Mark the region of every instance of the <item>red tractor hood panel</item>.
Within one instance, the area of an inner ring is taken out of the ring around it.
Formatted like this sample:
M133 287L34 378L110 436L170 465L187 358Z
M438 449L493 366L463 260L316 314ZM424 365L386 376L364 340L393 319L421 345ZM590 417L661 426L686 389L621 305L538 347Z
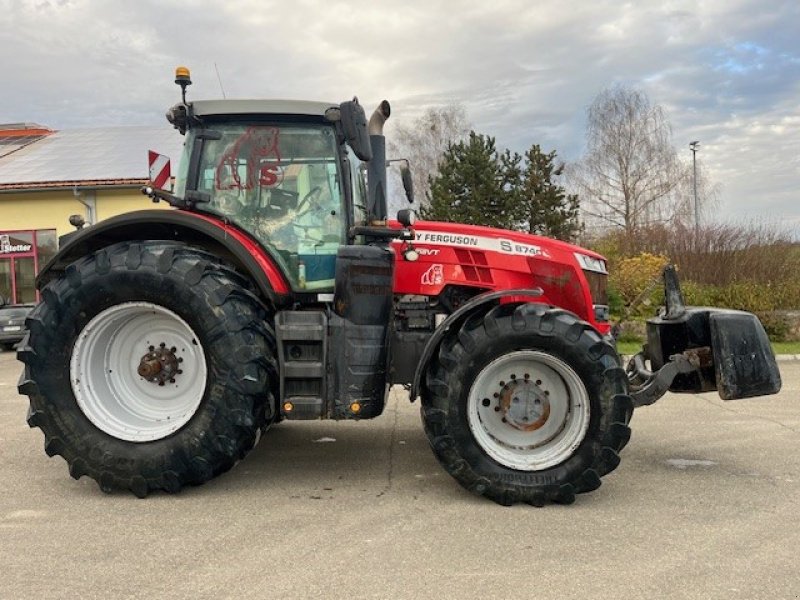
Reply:
M565 242L529 234L486 227L439 222L418 221L414 226L415 238L413 242L395 242L393 246L397 256L395 293L437 296L448 284L490 290L539 287L544 290L543 302L559 306L571 311L593 324L604 333L608 326L595 322L592 296L583 265L579 263L579 255L589 259L600 277L605 277L605 259L599 254ZM419 259L411 262L405 258L407 251L412 248L418 253ZM400 227L396 222L390 222L391 227Z

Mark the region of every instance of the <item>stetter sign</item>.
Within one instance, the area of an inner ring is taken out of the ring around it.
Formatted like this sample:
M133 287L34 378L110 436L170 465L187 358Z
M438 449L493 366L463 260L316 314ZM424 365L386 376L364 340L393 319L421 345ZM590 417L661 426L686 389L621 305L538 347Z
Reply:
M0 254L23 253L30 252L32 249L32 245L23 243L19 244L13 244L10 239L10 235L0 235Z

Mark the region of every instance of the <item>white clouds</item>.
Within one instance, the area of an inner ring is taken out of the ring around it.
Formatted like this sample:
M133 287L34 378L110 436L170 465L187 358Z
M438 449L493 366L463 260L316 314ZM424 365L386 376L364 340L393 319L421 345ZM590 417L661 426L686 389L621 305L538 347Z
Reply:
M800 52L795 38L800 28L800 5L795 1L764 3L753 0L684 0L637 2L553 0L476 2L437 0L394 2L296 0L292 3L261 0L200 1L163 0L91 2L87 0L19 2L0 0L4 23L0 37L5 87L0 106L0 121L37 121L58 127L116 124L151 124L161 122L164 109L178 98L170 79L174 65L185 64L193 70L192 97L219 97L216 62L228 97L292 97L337 100L357 94L368 107L385 97L393 101L395 120L419 115L427 105L463 102L477 130L497 136L499 145L521 150L535 141L567 158L578 156L583 144L584 110L600 90L617 81L645 88L652 100L667 107L679 149L693 139L702 139L702 160L723 187L722 206L733 215L751 214L754 196L780 219L800 216L799 130Z
M777 222L791 220L800 225L800 194L797 187L800 182L800 107L792 98L762 110L744 115L732 115L716 123L702 126L699 136L707 140L701 152L712 178L723 184L723 205L719 208L735 217L757 217ZM800 84L795 87L795 99L800 93Z

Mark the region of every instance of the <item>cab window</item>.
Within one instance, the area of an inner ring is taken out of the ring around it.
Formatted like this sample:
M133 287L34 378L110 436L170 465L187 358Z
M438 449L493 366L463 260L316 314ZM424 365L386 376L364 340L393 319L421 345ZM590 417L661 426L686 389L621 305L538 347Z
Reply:
M336 140L333 128L328 125L239 124L221 123L212 126L223 135L220 140L206 140L200 164L200 173L197 189L210 195L211 201L197 208L216 214L244 229L272 251L295 290L326 290L333 287L336 254L339 245L346 242L346 225Z

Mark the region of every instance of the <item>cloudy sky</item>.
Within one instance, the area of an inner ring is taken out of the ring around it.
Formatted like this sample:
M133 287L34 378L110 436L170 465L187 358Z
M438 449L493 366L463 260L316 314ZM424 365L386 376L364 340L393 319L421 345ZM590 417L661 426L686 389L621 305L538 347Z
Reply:
M402 2L314 0L136 0L0 0L0 48L1 62L0 122L33 121L57 128L131 124L162 124L164 110L179 97L171 78L176 64L192 68L191 98L220 97L220 81L227 97L271 97L342 100L356 94L367 107L389 98L395 122L419 115L428 106L462 102L476 131L496 136L499 146L521 151L536 142L567 160L579 158L584 148L585 110L600 90L617 82L641 88L668 112L676 148L690 161L689 141L701 140L698 157L721 193L716 218L757 219L786 223L800 233L800 2L796 0L648 0L628 3L599 0L535 0L507 1L406 0Z

